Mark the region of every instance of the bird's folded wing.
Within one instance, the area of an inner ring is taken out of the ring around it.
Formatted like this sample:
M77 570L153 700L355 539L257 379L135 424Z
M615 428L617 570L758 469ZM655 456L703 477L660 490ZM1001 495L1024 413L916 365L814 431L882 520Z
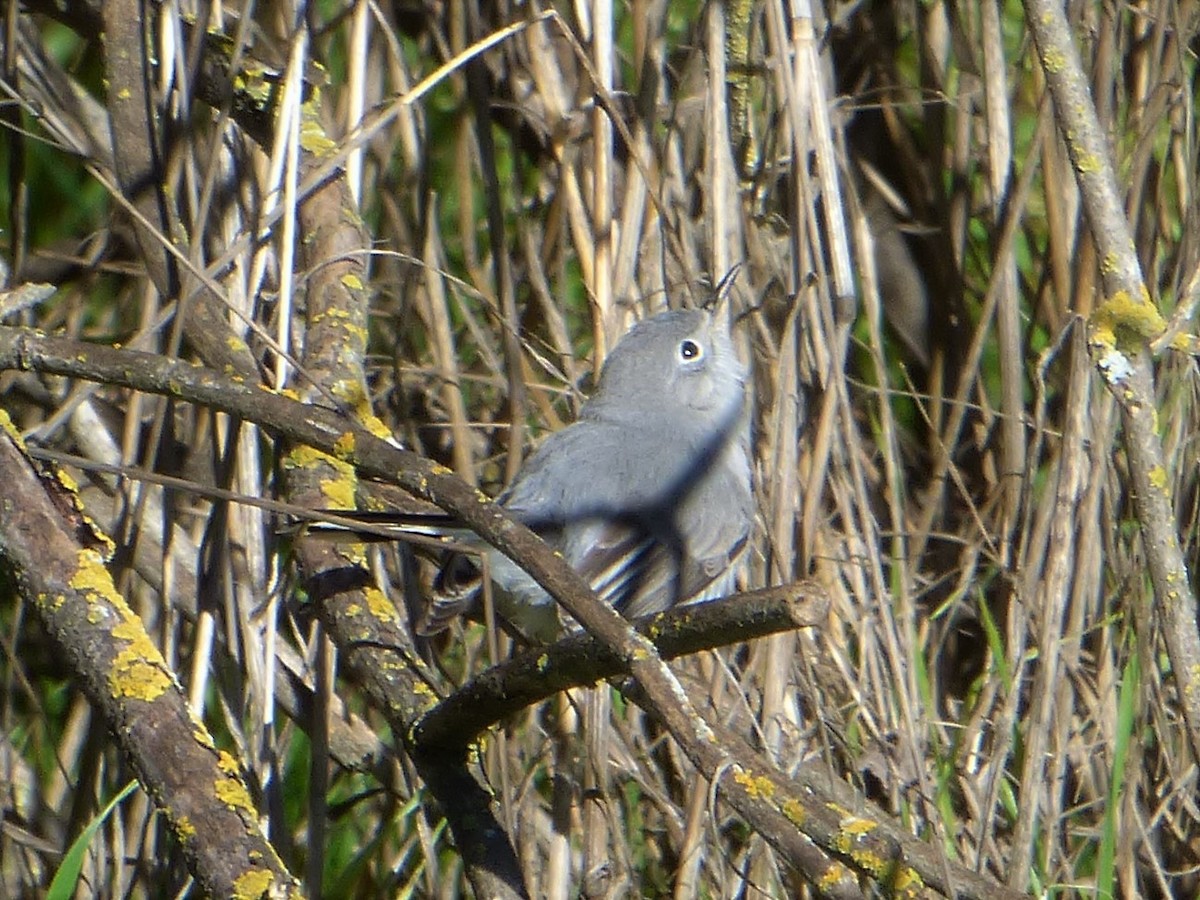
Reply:
M718 546L689 539L687 547L680 546L680 541L660 538L632 524L605 522L577 530L577 536L564 551L568 560L592 587L602 601L607 602L628 618L636 618L661 612L678 605L706 600L721 596L731 588L733 570L745 547L746 533L725 535Z

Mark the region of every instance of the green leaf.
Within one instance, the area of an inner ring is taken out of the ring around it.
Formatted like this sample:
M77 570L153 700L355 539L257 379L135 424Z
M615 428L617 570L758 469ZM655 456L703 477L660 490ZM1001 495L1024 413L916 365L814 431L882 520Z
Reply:
M47 894L47 900L69 900L74 894L82 868L85 855L96 833L115 808L139 786L135 779L125 786L120 792L84 829L72 844L62 861L52 881Z
M1118 704L1118 714L1115 738L1110 792L1106 806L1096 877L1096 898L1111 898L1115 896L1115 849L1117 817L1123 795L1125 768L1135 720L1137 699L1140 693L1140 668L1137 650L1131 653L1124 670Z

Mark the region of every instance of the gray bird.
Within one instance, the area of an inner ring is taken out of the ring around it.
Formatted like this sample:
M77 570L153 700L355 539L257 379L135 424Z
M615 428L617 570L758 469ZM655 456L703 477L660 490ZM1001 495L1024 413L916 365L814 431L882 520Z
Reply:
M601 598L632 619L724 595L732 591L737 565L745 549L753 518L749 420L745 398L746 369L737 357L727 327L703 309L667 312L638 323L618 342L605 363L595 393L584 403L577 421L548 437L528 460L498 502L563 556ZM497 611L526 635L548 640L559 630L555 603L533 579L496 550L488 550L486 567L495 586ZM418 631L435 634L476 601L483 582L476 559L461 553L449 559L436 583L434 598Z

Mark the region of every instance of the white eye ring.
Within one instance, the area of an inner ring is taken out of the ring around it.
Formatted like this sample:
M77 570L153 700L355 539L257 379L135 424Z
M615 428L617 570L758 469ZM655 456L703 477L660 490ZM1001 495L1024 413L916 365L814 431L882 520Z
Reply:
M703 356L703 349L701 345L695 341L689 338L682 341L679 346L679 356L682 361L687 362L692 362L699 359Z

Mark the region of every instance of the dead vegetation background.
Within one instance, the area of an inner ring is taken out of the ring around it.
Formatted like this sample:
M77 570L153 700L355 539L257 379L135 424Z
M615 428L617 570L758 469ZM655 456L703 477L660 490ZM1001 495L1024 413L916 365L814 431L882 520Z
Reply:
M1103 306L1114 264L1076 182L1103 164L1069 157L1029 29L1031 3L664 4L562 6L357 3L193 11L169 6L33 2L6 6L2 87L6 283L54 286L4 294L0 322L191 361L384 427L405 445L494 495L540 436L569 421L588 376L634 317L710 299L713 283L740 264L731 299L739 338L753 366L759 521L745 589L813 579L831 600L822 624L674 663L696 707L798 780L820 773L852 789L835 809L843 826L880 821L923 840L942 879L938 893L978 895L979 884L1051 895L1195 896L1196 746L1186 716L1188 677L1172 639L1197 629L1186 577L1173 597L1155 590L1129 431L1087 352L1098 331L1131 357L1157 332ZM311 577L355 563L279 537L281 515L212 492L329 508L394 500L327 457L313 462L265 422L215 412L183 388L169 400L96 375L90 384L24 358L0 376L0 402L32 447L68 452L88 510L118 542L109 570L220 747L238 761L275 852L314 897L458 896L479 865L455 846L395 724L344 661L355 652ZM619 700L609 796L582 793L573 701L562 694L495 727L469 771L491 791L530 896L793 896L821 877L723 802L653 717ZM77 689L79 659L48 638L11 556L3 591L0 895L38 897L80 848L81 896L167 896L213 886L154 809L173 800L139 792L101 814L133 774L99 710ZM1197 296L1196 3L1153 0L1132 4L1071 3L1067 13L1151 301L1184 334ZM1152 398L1163 459L1153 482L1174 503L1171 525L1192 570L1198 543L1195 360L1158 341ZM507 654L503 639L466 624L447 641L391 653L441 695ZM910 850L891 844L898 867L875 866L831 838L826 851L855 873L824 890L904 892ZM372 551L362 564L405 614L426 572L397 548Z

